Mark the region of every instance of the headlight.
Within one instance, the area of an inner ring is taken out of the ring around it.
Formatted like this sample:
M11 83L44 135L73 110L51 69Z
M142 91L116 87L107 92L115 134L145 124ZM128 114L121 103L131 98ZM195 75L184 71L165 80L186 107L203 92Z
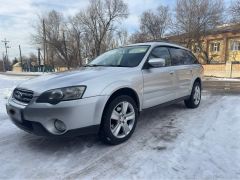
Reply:
M68 87L56 89L50 90L45 92L39 96L36 102L39 103L45 103L56 104L62 101L74 100L82 98L83 95L85 91L86 87L87 86L75 86L73 87Z

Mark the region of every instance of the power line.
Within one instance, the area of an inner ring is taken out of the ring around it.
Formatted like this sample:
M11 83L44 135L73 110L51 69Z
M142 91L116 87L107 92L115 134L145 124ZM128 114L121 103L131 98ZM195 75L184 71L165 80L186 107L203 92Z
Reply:
M7 59L8 56L8 52L7 49L11 47L7 45L9 44L8 43L11 41L7 41L6 38L3 40L1 41L3 42L5 46L5 50L6 54L5 53Z

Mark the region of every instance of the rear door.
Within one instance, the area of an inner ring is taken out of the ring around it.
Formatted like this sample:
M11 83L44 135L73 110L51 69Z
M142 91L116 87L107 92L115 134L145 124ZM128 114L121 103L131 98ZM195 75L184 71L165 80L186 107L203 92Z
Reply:
M162 58L166 60L166 66L164 67L151 67L143 68L142 72L143 76L144 85L143 98L143 108L148 108L175 99L176 88L175 83L175 74L173 69L172 71L171 63L171 59L169 51L167 47L166 47L160 46L162 47L155 47L150 54L148 60L152 58Z
M192 63L193 65L192 59L188 51L183 49L173 47L169 47L169 49L171 56L172 67L174 68L176 76L177 89L176 98L180 98L186 96L188 96L191 88L191 84L193 76Z

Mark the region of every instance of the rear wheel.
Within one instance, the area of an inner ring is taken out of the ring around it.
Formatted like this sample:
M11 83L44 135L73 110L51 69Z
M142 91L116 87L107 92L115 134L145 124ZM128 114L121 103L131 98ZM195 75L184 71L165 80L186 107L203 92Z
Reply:
M186 107L191 108L197 108L199 105L201 101L201 86L199 82L195 82L193 86L191 94L189 98L190 99L188 99L184 101L186 106Z
M105 110L102 118L102 122L100 132L100 137L105 143L112 144L119 144L129 139L134 131L137 122L138 116L138 110L135 102L131 97L123 95L115 98L109 103Z

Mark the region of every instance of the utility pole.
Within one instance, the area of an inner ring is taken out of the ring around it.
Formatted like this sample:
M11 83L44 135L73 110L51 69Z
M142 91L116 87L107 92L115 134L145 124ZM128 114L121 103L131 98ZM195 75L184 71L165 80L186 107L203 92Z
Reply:
M21 46L19 44L19 48L20 60L22 70L23 72L23 64L21 50Z
M38 50L38 64L40 68L41 62L40 57L41 53L40 52L40 48L36 49Z
M46 32L45 23L44 18L42 24L43 22L43 46L44 50L43 55L43 65L45 65L46 57Z
M38 72L41 72L41 58L40 60L41 56L40 58L41 55L40 48L36 49L38 50Z
M5 64L4 60L5 56L3 51L2 55L3 59L3 72L5 72Z
M6 52L5 57L5 61L7 61L3 63L4 65L4 72L6 70L5 63L7 62L8 58L8 50L6 49L10 48L8 45L8 43L11 41L7 41L5 37L5 39L1 41L4 43L5 47L5 54ZM3 60L4 62L4 59Z

